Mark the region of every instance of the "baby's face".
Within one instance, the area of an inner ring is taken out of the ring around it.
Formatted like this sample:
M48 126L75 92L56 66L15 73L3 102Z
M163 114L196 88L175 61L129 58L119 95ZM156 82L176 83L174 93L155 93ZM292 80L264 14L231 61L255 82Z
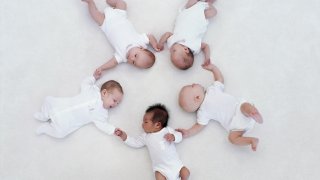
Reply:
M103 103L104 108L108 109L116 107L121 101L123 96L123 94L117 89L113 89L113 90L109 92L106 89L102 90L101 95L101 96Z
M197 84L192 84L183 87L180 92L179 99L179 103L180 105L185 111L190 112L195 112L199 108L202 103L204 99L205 93L204 89L201 85Z
M133 65L139 68L146 69L152 66L154 62L154 61L150 56L143 48L139 47L135 47L130 49L127 55L128 63Z
M142 127L146 133L150 133L155 132L158 130L156 123L154 123L152 122L153 114L151 113L146 113L144 116L143 120Z
M186 46L176 43L175 44L171 46L170 50L171 58L172 63L178 68L180 69L184 69L188 66L189 66L191 62L190 61L190 57L188 56L189 50Z

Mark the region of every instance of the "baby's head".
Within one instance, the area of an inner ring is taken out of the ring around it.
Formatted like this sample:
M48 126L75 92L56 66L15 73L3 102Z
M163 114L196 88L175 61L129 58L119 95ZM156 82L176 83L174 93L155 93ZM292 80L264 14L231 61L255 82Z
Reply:
M188 47L178 43L176 43L172 45L170 49L171 56L171 60L174 65L178 68L182 70L186 70L192 66L194 61L194 56L192 52Z
M146 133L151 133L160 131L162 128L166 127L168 122L169 116L168 112L165 106L161 104L156 104L151 106L146 110L143 120L142 127Z
M150 50L140 47L134 47L130 49L127 55L128 63L133 65L139 68L146 69L152 67L155 61L155 56Z
M103 106L105 109L109 109L117 106L121 101L123 96L123 92L122 87L118 82L113 80L109 80L102 85L100 90L101 96L101 98L103 102Z
M181 108L188 112L194 112L198 110L204 99L205 94L205 90L204 89L201 85L197 84L193 84L191 85L187 85L182 88L179 94L179 104Z

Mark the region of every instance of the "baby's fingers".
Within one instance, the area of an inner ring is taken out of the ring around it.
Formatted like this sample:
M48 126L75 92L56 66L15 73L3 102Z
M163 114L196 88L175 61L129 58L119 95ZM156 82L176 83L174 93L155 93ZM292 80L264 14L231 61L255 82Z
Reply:
M166 139L166 140L170 142L174 140L173 139L172 134L168 133L163 137Z
M122 134L122 130L118 128L116 128L114 134L118 136L120 136Z
M158 50L161 51L164 49L164 45L160 44L158 44L157 47Z

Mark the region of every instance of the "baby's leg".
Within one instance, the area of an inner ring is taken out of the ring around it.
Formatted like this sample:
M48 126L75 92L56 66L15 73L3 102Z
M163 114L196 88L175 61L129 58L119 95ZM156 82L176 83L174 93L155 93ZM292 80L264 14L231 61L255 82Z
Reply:
M36 130L36 133L37 135L46 134L53 137L58 138L64 138L67 134L54 128L50 123L46 123L42 125Z
M197 0L188 0L187 4L185 6L186 10L187 9L191 7L199 1Z
M244 146L247 145L251 145L252 150L255 151L256 151L258 143L259 142L258 138L250 137L243 137L244 131L230 131L229 136L229 140L232 144Z
M155 175L156 180L166 180L166 177L161 174L161 173L157 171L156 170Z
M217 14L217 11L215 7L211 4L209 4L209 8L208 8L204 11L206 19L209 19L213 17Z
M184 167L182 167L179 174L180 174L181 180L187 180L188 179L190 175L190 170L189 172L188 168Z
M92 0L81 0L87 2L88 6L89 12L91 16L100 27L103 24L105 17L104 13L101 13L97 8L94 1Z
M119 9L126 10L127 8L126 2L125 2L122 0L107 0L107 3L111 6L117 9Z
M262 122L263 124L263 119L261 115L257 109L252 105L249 103L243 103L240 108L242 113L246 116L248 117L252 117L256 122L261 124Z

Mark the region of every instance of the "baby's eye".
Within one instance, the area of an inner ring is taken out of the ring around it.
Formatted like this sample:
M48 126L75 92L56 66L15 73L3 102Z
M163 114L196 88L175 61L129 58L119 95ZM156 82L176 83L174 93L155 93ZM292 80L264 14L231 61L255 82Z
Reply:
M137 57L137 54L135 54L135 57Z

